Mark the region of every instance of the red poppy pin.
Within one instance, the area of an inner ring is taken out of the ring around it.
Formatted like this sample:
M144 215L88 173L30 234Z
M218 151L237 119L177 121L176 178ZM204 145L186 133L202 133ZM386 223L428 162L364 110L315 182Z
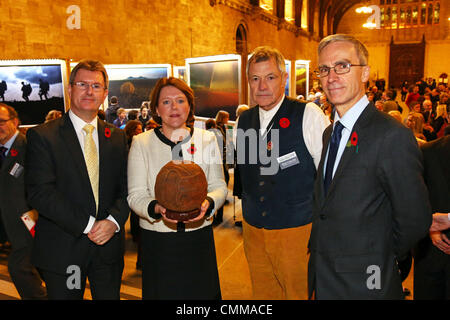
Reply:
M285 128L289 127L290 123L289 119L284 117L280 119L279 122L280 127Z
M12 149L10 150L10 154L12 157L16 157L18 155L18 151L16 149Z
M270 140L267 144L267 150L270 151L272 150L272 143Z
M106 138L110 138L111 136L111 129L107 127L105 129L105 136Z
M358 136L356 132L353 132L346 146L347 147L356 147L356 153L358 153Z
M187 150L189 154L193 155L196 151L196 149L194 144L190 144L192 145L187 149L189 150Z

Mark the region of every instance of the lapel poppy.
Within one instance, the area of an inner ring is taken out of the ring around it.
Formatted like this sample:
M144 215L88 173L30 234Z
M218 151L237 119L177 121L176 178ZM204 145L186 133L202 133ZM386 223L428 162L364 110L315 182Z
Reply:
M194 144L190 144L192 145L187 149L189 150L187 150L189 154L193 155L196 151L198 149L196 149Z
M350 138L351 143L353 146L357 146L358 138L358 136L356 132L353 132L351 136L351 140Z
M357 154L359 150L358 141L358 136L356 132L353 132L346 146L349 147L356 147L356 152Z
M12 157L16 157L18 155L18 151L16 149L12 149L10 150L10 154Z
M279 122L280 127L285 128L289 127L290 123L289 119L285 117L284 117L280 119Z
M111 129L107 127L105 129L105 136L106 138L110 138L111 136Z

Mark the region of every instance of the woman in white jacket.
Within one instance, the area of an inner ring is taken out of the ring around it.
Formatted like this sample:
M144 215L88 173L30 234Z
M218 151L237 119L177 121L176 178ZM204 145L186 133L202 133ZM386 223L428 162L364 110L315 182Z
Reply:
M151 94L151 110L153 119L162 126L134 137L128 160L128 202L131 209L139 215L142 235L143 281L142 285L143 299L221 299L213 234L211 223L215 210L223 205L227 194L227 188L224 180L221 155L214 133L190 126L194 119L194 97L192 89L181 80L171 77L159 79ZM162 167L171 160L190 160L199 165L204 172L208 182L207 198L203 201L199 217L181 223L165 217L166 209L156 201L154 189L156 177Z

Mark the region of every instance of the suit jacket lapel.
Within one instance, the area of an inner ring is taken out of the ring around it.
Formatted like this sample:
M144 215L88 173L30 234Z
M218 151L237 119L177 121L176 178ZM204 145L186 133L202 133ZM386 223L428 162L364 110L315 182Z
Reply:
M333 126L331 123L325 130L323 134L323 140L322 138L323 144L321 158L321 160L319 164L317 172L318 190L318 199L322 205L323 203L326 195L324 193L324 164L326 155L331 137L332 133Z
M68 150L81 176L89 186L90 182L84 157L81 147L74 128L69 116L67 112L63 117L61 124L60 130L62 138L65 142L64 144Z
M328 193L329 195L333 190L337 180L339 182L339 178L343 173L351 161L356 155L357 148L354 146L349 147L345 147L345 148L333 178L330 185ZM363 111L353 127L350 136L350 140L353 133L356 132L358 139L358 143L365 139L364 133L365 133L363 129L370 123L370 120L376 109L372 104L368 104ZM327 141L326 148L328 148L328 143L331 136L331 131L329 137Z
M1 167L1 171L4 171L9 170L11 162L17 161L18 157L22 157L22 153L24 150L23 145L24 147L24 140L23 136L19 133L10 148L7 155L3 161L3 163ZM13 155L13 152L17 154Z

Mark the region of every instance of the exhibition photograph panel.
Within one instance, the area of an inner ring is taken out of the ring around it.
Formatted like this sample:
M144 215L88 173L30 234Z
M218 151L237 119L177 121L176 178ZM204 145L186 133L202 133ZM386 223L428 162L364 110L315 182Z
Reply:
M47 60L6 60L0 61L0 101L12 106L18 113L22 125L34 125L43 123L48 112L52 110L57 110L64 113L66 109L66 104L65 89L67 86L67 66L65 60L53 59Z
M241 55L230 54L225 55L186 59L186 68L188 83L193 90L195 95L195 115L207 118L214 118L219 110L227 111L230 115L230 120L235 120L235 112L240 100L240 80Z
M167 77L171 76L171 64L147 64L143 65L123 64L115 64L113 65L105 65L109 78L109 85L108 102L114 96L118 97L119 106L126 109L137 109L141 107L142 102L150 100L149 96L153 88L158 80L163 77Z

